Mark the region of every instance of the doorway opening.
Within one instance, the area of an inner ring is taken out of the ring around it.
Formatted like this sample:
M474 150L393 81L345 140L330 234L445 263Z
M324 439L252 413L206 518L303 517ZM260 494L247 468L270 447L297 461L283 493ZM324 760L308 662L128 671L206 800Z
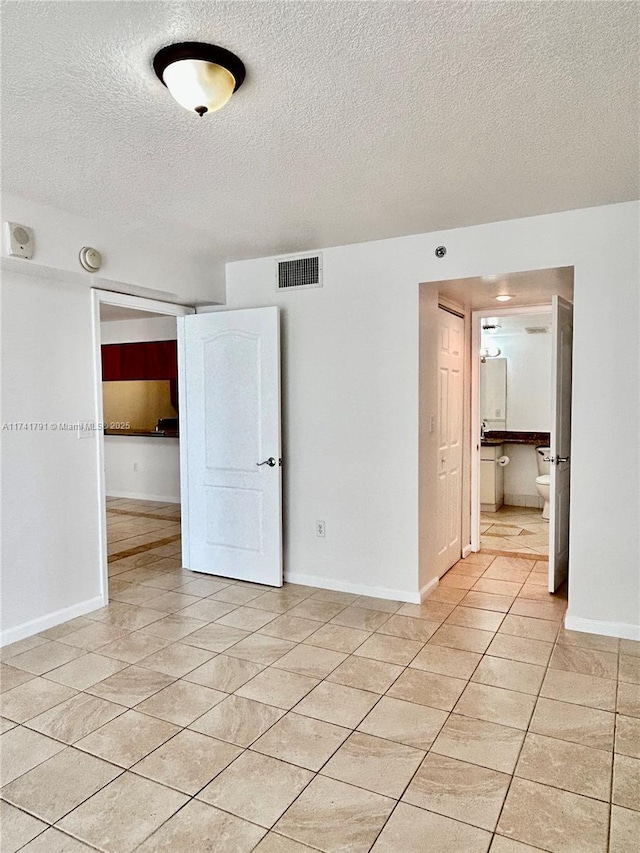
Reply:
M528 561L521 567L539 572L537 580L554 593L563 583L568 569L570 466L573 266L427 283L419 286L420 320L419 381L419 521L420 587L422 598L462 559L477 565L494 558Z
M503 309L489 314L474 312L474 328L479 324L480 352L478 399L480 423L480 473L479 477L480 549L506 556L527 556L547 560L549 555L550 439L551 427L552 339L553 335L551 305L531 311Z
M124 584L115 597L123 605L144 603L129 582L152 585L146 575L181 570L279 587L283 583L282 542L279 315L276 307L197 313L194 308L98 290L93 292L95 422L99 425L97 447L99 524L101 528L101 597L106 605L109 574ZM168 590L180 583L168 576L154 585Z
M177 317L193 313L193 309L110 292L93 291L96 394L96 419L99 435L100 520L102 528L102 571L104 604L110 598L125 606L143 604L144 593L161 594L166 573L182 567L178 380L177 365ZM139 584L156 579L157 585L146 590Z

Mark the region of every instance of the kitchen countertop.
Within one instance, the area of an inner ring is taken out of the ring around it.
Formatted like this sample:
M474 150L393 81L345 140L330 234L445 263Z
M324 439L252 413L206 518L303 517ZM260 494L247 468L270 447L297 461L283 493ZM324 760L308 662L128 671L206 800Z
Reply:
M146 437L163 437L178 438L179 434L177 430L146 431L124 430L119 430L105 429L104 434L108 436L123 436Z
M506 431L491 430L486 432L481 441L482 446L494 446L507 443L537 446L549 446L550 442L550 434L546 432Z

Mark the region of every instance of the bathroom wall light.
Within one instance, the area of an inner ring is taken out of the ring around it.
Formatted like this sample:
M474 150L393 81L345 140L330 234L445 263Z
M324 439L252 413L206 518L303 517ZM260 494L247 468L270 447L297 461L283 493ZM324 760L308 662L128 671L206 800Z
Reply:
M513 297L514 296L505 294L503 295L499 295L495 297L497 301L502 302L510 301Z
M195 42L184 42L167 46L158 51L153 60L153 66L156 74L177 102L187 109L201 116L219 109L227 103L233 94L244 82L246 71L243 62L236 56L223 48L210 44Z
M500 356L501 352L500 348L496 346L492 346L490 347L483 347L480 351L481 361L485 362L487 358L496 358Z

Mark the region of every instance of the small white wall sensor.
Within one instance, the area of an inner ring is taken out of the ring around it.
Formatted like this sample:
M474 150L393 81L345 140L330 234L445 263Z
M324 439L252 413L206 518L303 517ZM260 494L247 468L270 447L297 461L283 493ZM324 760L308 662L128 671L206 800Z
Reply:
M33 257L34 245L34 234L32 229L16 223L10 222L5 222L6 242L9 256L18 257L25 259L30 259Z
M91 247L84 247L80 250L79 259L82 267L89 272L95 272L100 269L102 262L102 258L99 251Z

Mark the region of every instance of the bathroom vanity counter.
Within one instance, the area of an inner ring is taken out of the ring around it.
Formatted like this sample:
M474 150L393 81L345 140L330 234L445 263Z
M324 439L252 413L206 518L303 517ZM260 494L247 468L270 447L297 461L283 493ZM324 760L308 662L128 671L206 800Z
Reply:
M500 445L507 443L537 446L549 446L550 442L550 434L546 432L499 431L497 430L486 431L486 434L481 440L482 447L488 447Z

